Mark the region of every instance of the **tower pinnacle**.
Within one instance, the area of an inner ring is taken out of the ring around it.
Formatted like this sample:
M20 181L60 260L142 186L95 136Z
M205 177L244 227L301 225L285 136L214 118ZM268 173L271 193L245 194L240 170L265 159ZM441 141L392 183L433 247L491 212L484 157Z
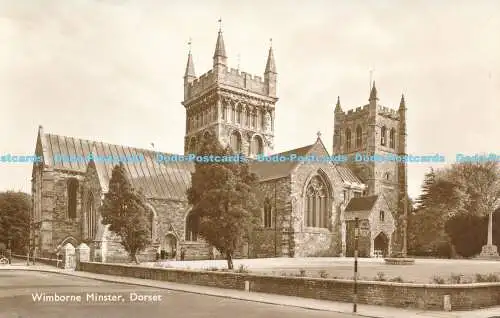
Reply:
M404 94L402 94L400 104L399 109L402 110L406 108L405 105L405 101Z
M188 60L186 66L184 78L185 76L185 78L196 77L195 73L194 64L192 57L191 50L191 46L192 42L190 38L188 44L189 47L188 58Z
M377 95L377 91L375 83L375 81L373 81L372 89L371 90L369 99L370 103L371 101L375 101L379 100Z
M342 110L340 102L340 97L338 96L336 105L335 109L335 113L340 112L342 112Z
M272 45L272 39L270 39L270 46L267 61L265 71L265 73L277 73L276 68L276 66L273 52Z
M219 19L219 28L218 35L216 43L216 46L213 58L214 60L214 66L218 64L222 64L225 65L227 56L226 53L225 46L222 34L222 21L223 20Z

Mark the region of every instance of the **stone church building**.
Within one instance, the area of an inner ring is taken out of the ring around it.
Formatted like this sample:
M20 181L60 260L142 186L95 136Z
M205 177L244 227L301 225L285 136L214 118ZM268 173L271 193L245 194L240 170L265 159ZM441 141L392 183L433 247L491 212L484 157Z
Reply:
M133 186L143 192L147 199L151 225L152 245L139 256L144 260L153 260L157 252L162 251L171 256L183 247L186 251L186 259L206 259L214 256L214 250L197 233L197 218L191 215L186 195L194 168L193 162L162 162L157 160L159 152L47 133L40 125L36 142L35 155L43 157L42 162L33 164L32 177L33 203L31 241L39 256L54 256L66 242L76 246L83 241L91 247L91 260L105 262L124 261L128 257L119 243L119 238L100 222L99 208L106 192L115 162L60 159L85 158L89 155L128 158L124 163ZM400 248L399 224L401 207L400 202L406 188L406 171L404 165L393 162L364 161L359 163L311 162L289 162L272 163L253 160L250 168L260 177L262 223L241 249L236 257L251 257L349 256L353 254L354 218L360 218L360 255L367 257L390 253ZM201 76L197 77L190 51L184 78L184 106L186 110L185 153L196 153L204 134L213 134L225 145L230 144L233 149L251 158L258 154L274 155L274 132L277 98L277 73L272 46L269 50L263 78L228 68L222 32L219 30L213 60L213 68ZM373 85L368 105L344 112L339 99L333 112L335 133L333 154L353 155L357 153L376 154L404 154L406 150L405 103L403 98L397 111L379 105L375 85ZM330 155L318 134L309 145L278 154L284 157L289 155L326 157Z

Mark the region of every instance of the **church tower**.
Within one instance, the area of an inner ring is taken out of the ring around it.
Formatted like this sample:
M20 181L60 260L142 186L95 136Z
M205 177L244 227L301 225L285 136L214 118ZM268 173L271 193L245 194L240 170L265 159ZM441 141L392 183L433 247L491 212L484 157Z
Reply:
M213 60L213 68L198 78L195 73L193 60L190 49L184 77L184 100L182 104L186 110L186 128L184 146L185 154L198 152L202 138L206 134L214 134L223 146L230 145L236 153L241 153L249 157L253 157L257 154L270 155L274 150L274 130L276 95L277 74L272 45L269 49L264 77L256 76L228 67L227 56L222 31L219 27Z
M377 160L376 156L406 156L406 107L404 97L402 95L398 110L385 107L380 105L376 85L373 83L367 105L345 112L342 108L339 97L337 101L334 112L334 122L333 151L335 155L340 154L346 155L350 158L346 164L363 180L368 187L366 195L378 195L387 202L397 222L398 231L402 226L402 216L404 212L404 197L407 192L406 164L395 160ZM401 242L402 236L396 238L396 242Z

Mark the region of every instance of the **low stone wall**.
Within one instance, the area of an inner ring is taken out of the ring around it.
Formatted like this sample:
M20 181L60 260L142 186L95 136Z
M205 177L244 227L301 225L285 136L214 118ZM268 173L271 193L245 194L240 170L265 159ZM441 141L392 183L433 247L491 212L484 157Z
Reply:
M57 266L57 259L45 258L36 258L35 261L35 263L40 263L53 266ZM13 253L12 257L14 258L26 260L28 256L24 255L14 255ZM32 263L32 259L30 256L30 263ZM61 266L60 263L59 266Z
M191 284L224 288L245 290L245 282L249 282L249 291L334 301L352 302L353 290L353 281L349 280L296 277L263 276L251 274L245 274L226 272L217 272L162 268L151 268L119 264L81 263L81 270L94 273ZM409 307L430 310L444 310L444 297L449 295L452 310L469 310L500 305L500 283L484 283L449 285L420 284L385 282L376 282L360 281L358 285L358 304L380 305L405 308Z

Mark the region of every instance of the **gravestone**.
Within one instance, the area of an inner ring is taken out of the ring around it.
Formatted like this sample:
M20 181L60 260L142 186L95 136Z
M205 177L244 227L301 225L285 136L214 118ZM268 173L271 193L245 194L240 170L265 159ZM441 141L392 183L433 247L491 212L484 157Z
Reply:
M76 252L76 268L78 271L80 264L80 262L89 262L90 260L90 249L88 245L84 243L82 243L77 247Z
M62 252L63 252L64 269L75 269L76 265L76 256L75 249L71 243L67 243L63 248Z

